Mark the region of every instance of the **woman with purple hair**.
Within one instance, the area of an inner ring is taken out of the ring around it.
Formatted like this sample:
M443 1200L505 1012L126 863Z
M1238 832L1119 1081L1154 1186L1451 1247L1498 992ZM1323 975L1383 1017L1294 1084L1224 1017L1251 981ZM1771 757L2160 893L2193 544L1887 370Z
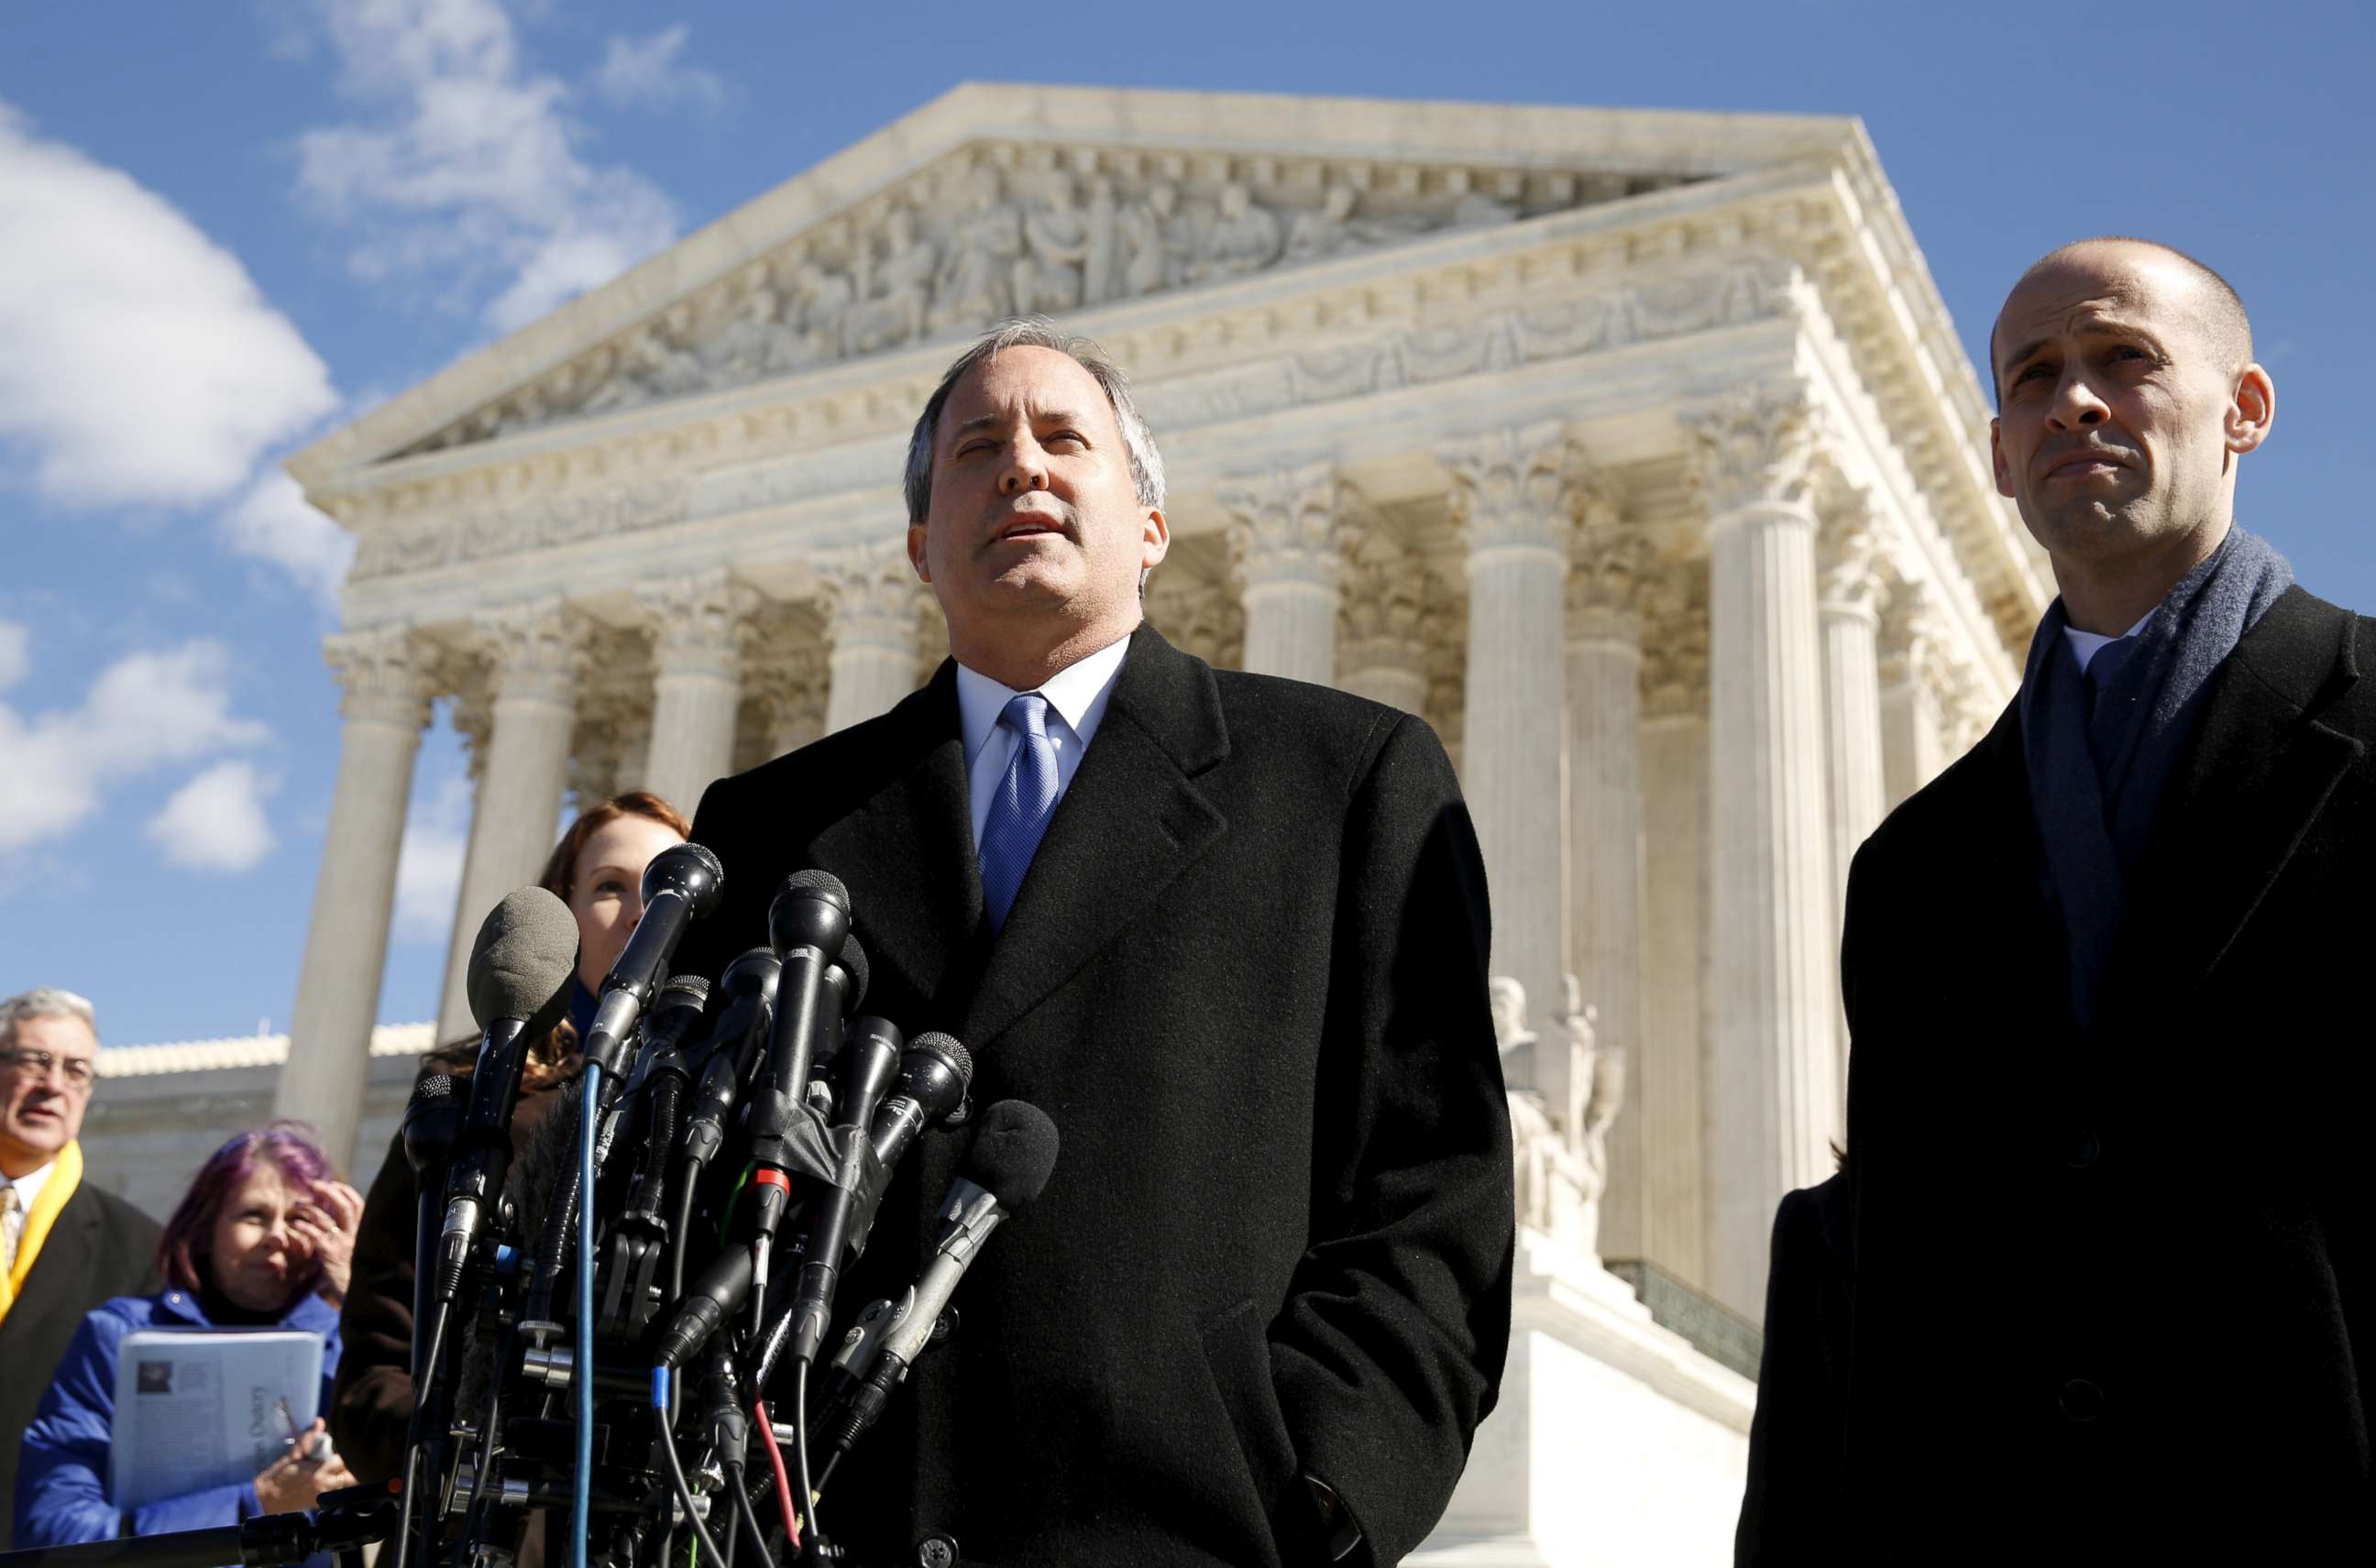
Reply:
M326 1342L319 1409L327 1411L339 1349L338 1313L350 1281L356 1225L363 1204L307 1134L286 1123L232 1137L204 1163L160 1239L159 1267L168 1285L159 1296L113 1298L90 1313L74 1338L24 1440L17 1477L15 1546L49 1546L235 1524L255 1515L310 1508L320 1492L353 1483L346 1464L329 1451L323 1420L294 1435L288 1453L254 1478L121 1511L108 1494L119 1345L137 1330L276 1329L315 1333Z

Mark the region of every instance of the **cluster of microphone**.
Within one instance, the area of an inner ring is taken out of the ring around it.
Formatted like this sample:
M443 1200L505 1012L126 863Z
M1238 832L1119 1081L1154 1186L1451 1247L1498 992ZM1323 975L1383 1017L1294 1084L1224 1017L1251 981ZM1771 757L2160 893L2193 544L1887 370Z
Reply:
M393 1567L508 1557L530 1512L565 1508L548 1534L577 1563L672 1568L697 1548L701 1562L839 1561L816 1524L820 1493L929 1349L965 1272L992 1230L1044 1187L1058 1151L1054 1125L1037 1107L1009 1099L973 1112L971 1056L958 1040L861 1013L870 979L843 884L817 870L788 877L769 907L766 944L742 953L714 977L671 971L685 932L717 908L724 875L708 849L684 843L657 856L643 877L643 914L599 992L569 1099L515 1149L512 1123L531 1051L564 1014L579 957L575 919L550 892L523 888L491 913L471 953L469 992L483 1036L470 1077L426 1076L407 1111L401 1142L421 1190L413 1369L417 1394ZM924 1266L902 1295L842 1310L842 1275L866 1246L891 1175L919 1141L944 1129L968 1141Z

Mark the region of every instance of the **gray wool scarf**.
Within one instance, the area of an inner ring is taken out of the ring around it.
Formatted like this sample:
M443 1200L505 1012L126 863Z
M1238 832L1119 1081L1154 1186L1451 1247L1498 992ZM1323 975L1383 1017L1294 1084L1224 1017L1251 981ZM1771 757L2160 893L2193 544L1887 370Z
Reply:
M2019 709L2032 802L2045 853L2050 892L2069 941L2073 1012L2084 1031L2093 1028L2097 989L2122 918L2125 884L2144 855L2162 796L2207 703L2212 678L2247 632L2294 580L2288 562L2265 540L2234 525L2220 546L2171 590L2137 635L2137 647L2091 707L2087 683L2063 634L2068 620L2059 597L2042 620L2029 650Z

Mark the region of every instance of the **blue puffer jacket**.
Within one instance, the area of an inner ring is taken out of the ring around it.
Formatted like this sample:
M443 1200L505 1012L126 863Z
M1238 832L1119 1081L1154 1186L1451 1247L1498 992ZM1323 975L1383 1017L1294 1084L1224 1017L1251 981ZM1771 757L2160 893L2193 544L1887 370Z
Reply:
M182 1331L214 1327L191 1292L172 1289L158 1296L113 1298L89 1313L70 1344L23 1440L16 1478L15 1545L19 1548L61 1545L237 1524L261 1512L253 1483L242 1481L146 1504L126 1519L108 1500L109 1461L119 1347L125 1334L145 1329ZM310 1290L284 1314L277 1327L316 1333L326 1343L319 1411L327 1414L339 1348L339 1310Z

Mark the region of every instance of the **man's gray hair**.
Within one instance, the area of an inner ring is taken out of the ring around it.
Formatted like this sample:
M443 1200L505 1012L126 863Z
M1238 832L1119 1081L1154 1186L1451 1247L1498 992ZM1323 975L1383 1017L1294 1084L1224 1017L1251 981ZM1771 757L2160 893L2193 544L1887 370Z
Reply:
M1063 332L1054 321L1041 315L1003 321L969 347L948 368L917 420L909 447L904 480L905 496L911 526L925 523L931 501L933 457L940 417L956 384L980 364L1006 350L1028 347L1052 350L1073 359L1095 380L1107 396L1124 441L1138 504L1158 509L1164 504L1165 481L1162 460L1146 422L1135 408L1124 372L1089 338Z
M94 1006L86 997L59 988L38 987L0 1002L0 1050L13 1050L19 1023L45 1017L73 1017L80 1019L97 1038Z

